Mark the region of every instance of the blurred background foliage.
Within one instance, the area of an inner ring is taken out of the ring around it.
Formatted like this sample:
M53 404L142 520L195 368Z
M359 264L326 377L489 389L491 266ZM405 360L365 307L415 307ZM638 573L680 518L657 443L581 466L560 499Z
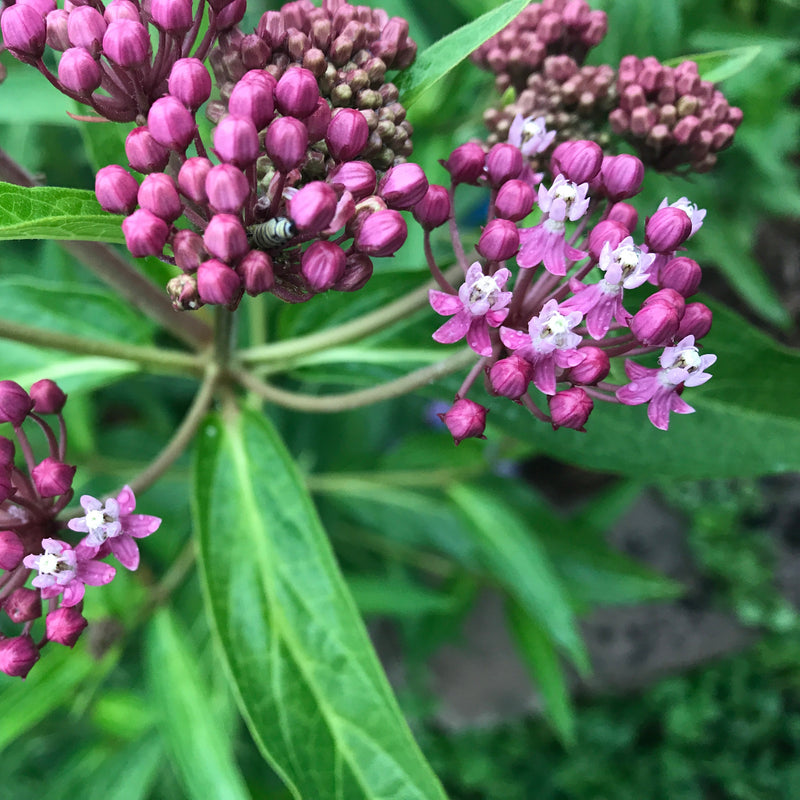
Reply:
M611 478L568 506L553 502L528 467L539 448L489 425L489 442L465 441L457 450L432 416L432 397L417 396L329 418L269 410L304 472L357 603L367 618L391 618L400 637L408 680L400 699L435 769L454 800L701 798L796 798L800 793L800 649L796 614L774 587L774 553L764 532L748 524L761 499L761 482L684 484L659 480L661 495L687 518L690 544L702 572L713 578L717 602L765 633L755 650L685 676L669 679L637 696L570 700L559 659L587 668L575 620L596 606L666 600L680 595L683 587L605 546L604 533L653 481ZM97 621L73 652L49 651L24 682L0 676L0 783L17 798L136 798L290 797L257 752L235 708L211 642L192 559L187 456L141 498L141 508L165 518L160 534L142 542L144 565L137 575L124 574L102 593L87 592L86 617ZM714 172L691 180L649 175L640 209L684 194L708 210L707 224L692 242L693 256L725 279L719 292L771 333L796 341L796 325L759 250L777 220L799 226L798 142L800 138L800 10L791 0L663 0L594 2L609 13L609 35L589 61L616 65L626 53L670 59L702 52L758 45L756 58L722 85L730 101L745 111L744 123ZM80 465L75 489L99 495L117 486L155 455L192 401L191 381L96 371L90 383L64 355L3 343L3 376L25 383L60 370L71 397L68 406L72 461ZM454 639L482 586L499 588L508 598L508 619L520 652L545 699L547 719L512 720L498 729L451 733L430 722L438 701L427 688L424 661L444 643ZM1 90L15 102L0 102L0 141L5 150L52 185L92 188L94 168L119 160L125 129L75 124L65 113L71 107L36 74L3 55L10 76ZM490 77L466 62L411 108L416 156L434 182L446 179L438 162L460 141L485 135L478 111L498 102ZM359 313L359 304L397 296L421 283L420 242L412 239L396 259L380 268L365 298L320 298L305 308L279 308L252 301L242 313L251 332L268 324L272 336L291 336ZM358 348L342 349L334 363L309 361L294 378L369 382L390 376L397 361L433 359L428 311ZM0 270L33 306L43 300L25 293L29 274L65 291L98 285L54 243L9 242L0 249ZM497 4L486 0L442 0L435 4L396 0L378 4L408 19L421 49ZM121 335L132 341L162 341L150 325L104 307L85 316L118 320ZM267 5L249 2L248 19L254 22ZM144 268L161 281L164 267L153 261ZM575 462L591 432L568 455ZM377 343L386 349L378 356L364 354Z

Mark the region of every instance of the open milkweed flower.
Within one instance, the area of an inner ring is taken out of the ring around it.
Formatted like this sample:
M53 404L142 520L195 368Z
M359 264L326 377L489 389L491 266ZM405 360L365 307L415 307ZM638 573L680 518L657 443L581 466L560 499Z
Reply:
M543 152L551 145L557 133L555 129L547 131L544 116L533 116L523 117L522 114L517 114L511 124L508 133L508 142L519 148L523 155L528 158Z
M474 262L467 271L465 281L455 296L438 290L429 290L430 304L439 315L453 316L433 333L433 340L442 343L453 343L466 337L468 345L480 356L492 356L492 348L488 327L498 327L505 320L509 312L508 307L513 293L503 291L511 273L507 268L500 269L492 276L484 275L480 262Z
M691 230L689 238L695 234L702 226L705 217L707 213L706 209L701 209L694 203L685 196L670 204L666 197L659 203L658 210L667 207L672 207L677 208L685 212L691 223Z
M130 486L125 486L116 498L109 498L104 504L92 496L84 495L79 499L86 516L71 519L67 524L72 531L88 533L82 544L101 556L110 552L129 570L137 569L139 562L139 550L134 539L148 536L156 531L161 523L161 519L154 516L132 513L135 508L135 498Z

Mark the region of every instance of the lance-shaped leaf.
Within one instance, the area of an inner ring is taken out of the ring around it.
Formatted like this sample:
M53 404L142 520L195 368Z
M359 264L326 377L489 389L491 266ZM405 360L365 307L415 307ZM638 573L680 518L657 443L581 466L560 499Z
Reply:
M683 56L664 62L669 66L676 66L685 61L694 61L702 78L713 83L718 83L731 77L746 69L762 50L761 45L751 45L731 49Z
M261 751L297 798L320 800L444 800L445 794L417 747L392 694L300 476L273 427L263 417L228 407L222 417L212 415L201 431L194 477L194 510L202 577L213 627L221 645L240 708Z

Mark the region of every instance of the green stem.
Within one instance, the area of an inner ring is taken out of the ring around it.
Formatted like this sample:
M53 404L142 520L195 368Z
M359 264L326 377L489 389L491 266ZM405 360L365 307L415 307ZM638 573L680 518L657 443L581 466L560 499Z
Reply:
M200 355L195 355L173 350L115 342L110 342L48 330L0 319L0 338L13 340L33 345L89 356L100 356L114 359L134 362L155 371L198 376L203 374L205 359Z
M298 411L314 413L336 413L369 405L401 396L470 365L475 359L475 354L472 350L466 349L433 365L422 368L397 379L367 389L332 395L316 396L284 390L264 382L242 368L229 369L229 374L245 388L268 402Z
M215 310L214 353L216 362L220 368L225 368L230 361L232 351L234 346L235 328L235 320L234 313L225 307L217 307Z

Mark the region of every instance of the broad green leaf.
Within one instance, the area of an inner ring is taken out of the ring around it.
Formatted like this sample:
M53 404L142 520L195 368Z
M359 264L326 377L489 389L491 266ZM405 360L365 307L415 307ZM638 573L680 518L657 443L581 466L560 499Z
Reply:
M581 670L588 669L588 659L566 594L545 550L523 519L493 495L473 486L457 485L449 489L448 494L464 514L470 525L485 571L538 622L549 637L567 653Z
M223 416L211 416L201 430L195 468L193 509L198 536L201 573L213 627L221 645L240 707L258 747L296 797L317 800L443 800L445 795L412 738L375 655L303 483L276 432L264 417L228 407Z
M401 98L405 106L409 107L415 102L439 80L485 41L503 28L528 4L528 0L510 0L499 7L483 15L476 20L461 27L444 37L420 54L413 65L398 76L396 83L401 92Z
M699 73L702 78L713 83L719 83L746 69L760 53L762 48L758 45L753 45L712 52L687 55L671 59L665 62L666 66L676 66L685 61L693 61L697 64Z
M510 630L520 653L534 680L538 686L544 701L544 710L562 742L569 747L575 742L575 719L565 675L554 647L542 627L519 604L507 600L506 607L506 616Z
M45 187L23 187L0 182L0 240L19 239L47 239L97 241L113 243L124 243L120 217L107 213L102 209L91 191L67 188Z
M208 707L208 691L198 669L196 655L190 651L189 644L179 630L177 620L165 609L154 618L149 630L147 660L148 681L155 699L155 710L159 717L159 728L173 757L173 763L189 798L193 800L206 800L210 797L220 800L249 800L250 794L233 758L231 744Z

